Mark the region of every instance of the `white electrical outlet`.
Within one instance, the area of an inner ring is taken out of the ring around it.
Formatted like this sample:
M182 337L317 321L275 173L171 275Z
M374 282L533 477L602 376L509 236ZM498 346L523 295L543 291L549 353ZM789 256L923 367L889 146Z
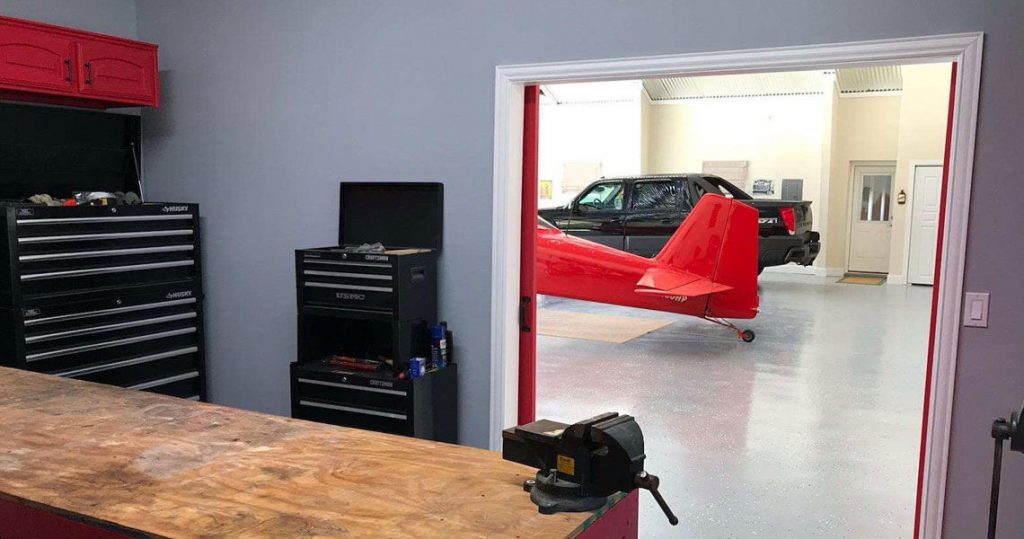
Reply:
M989 301L989 293L966 293L964 297L964 308L963 325L967 327L988 327Z

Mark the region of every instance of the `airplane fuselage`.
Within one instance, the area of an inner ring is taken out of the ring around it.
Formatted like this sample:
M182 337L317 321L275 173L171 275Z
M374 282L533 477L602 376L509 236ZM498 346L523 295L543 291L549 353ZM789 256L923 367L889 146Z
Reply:
M636 293L637 283L647 270L659 266L657 261L565 234L557 229L537 228L537 289L540 294L703 317L707 307L708 297L682 298L672 299L662 296L641 295Z

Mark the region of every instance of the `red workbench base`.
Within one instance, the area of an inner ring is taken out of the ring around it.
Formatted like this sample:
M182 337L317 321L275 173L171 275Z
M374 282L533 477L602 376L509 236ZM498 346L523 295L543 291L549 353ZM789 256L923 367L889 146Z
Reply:
M9 539L121 539L129 537L101 527L87 524L9 500L0 498L0 538Z
M91 525L5 499L0 498L0 539L123 539L131 537L96 525ZM581 539L638 539L638 490L635 490L609 509L592 524L581 531L577 537Z
M580 539L638 539L638 522L639 490L634 490L618 503L616 504L577 536Z

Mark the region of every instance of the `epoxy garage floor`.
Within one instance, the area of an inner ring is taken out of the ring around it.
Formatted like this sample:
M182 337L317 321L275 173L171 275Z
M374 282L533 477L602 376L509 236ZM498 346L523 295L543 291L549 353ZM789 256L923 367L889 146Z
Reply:
M766 273L761 278L761 314L741 325L758 333L754 343L739 342L728 330L697 319L661 313L546 297L539 302L543 309L674 319L673 324L620 345L558 337L538 336L538 417L570 422L611 410L635 415L645 434L648 470L662 478L662 492L682 522L671 528L648 492L641 493L640 537L711 538L907 537L912 534L931 287L834 284L836 279Z

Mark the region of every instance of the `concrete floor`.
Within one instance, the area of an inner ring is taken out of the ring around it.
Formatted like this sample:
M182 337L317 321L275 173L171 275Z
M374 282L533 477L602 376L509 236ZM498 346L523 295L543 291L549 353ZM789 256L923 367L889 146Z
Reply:
M836 279L766 273L761 279L761 308L759 317L742 325L757 332L755 343L741 343L726 329L692 318L548 297L540 299L541 308L676 319L671 325L621 345L540 336L538 340L538 417L570 422L610 410L634 415L645 432L648 471L661 477L663 493L682 522L671 528L648 493L641 493L640 537L711 538L909 537L912 533L931 289L927 287L833 284Z

